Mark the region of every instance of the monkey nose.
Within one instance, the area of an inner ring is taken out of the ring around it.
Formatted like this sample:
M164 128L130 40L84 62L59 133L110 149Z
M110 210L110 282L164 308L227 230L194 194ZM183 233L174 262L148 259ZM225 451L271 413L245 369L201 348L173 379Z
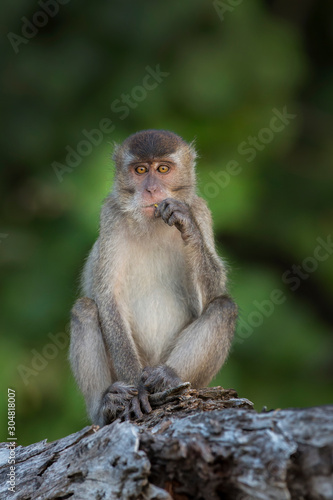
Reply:
M148 186L146 189L147 192L151 193L151 194L156 192L157 190L157 186L151 185L153 186Z

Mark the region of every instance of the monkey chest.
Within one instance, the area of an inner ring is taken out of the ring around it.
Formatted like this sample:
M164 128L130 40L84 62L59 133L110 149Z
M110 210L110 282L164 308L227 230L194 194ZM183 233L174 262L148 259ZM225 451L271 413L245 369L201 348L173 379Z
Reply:
M143 351L150 364L160 363L162 353L177 334L191 319L189 300L187 266L182 252L177 252L177 248L170 249L170 251L157 251L153 254L141 254L139 258L128 262L124 273L120 292L126 305L127 314L133 337Z

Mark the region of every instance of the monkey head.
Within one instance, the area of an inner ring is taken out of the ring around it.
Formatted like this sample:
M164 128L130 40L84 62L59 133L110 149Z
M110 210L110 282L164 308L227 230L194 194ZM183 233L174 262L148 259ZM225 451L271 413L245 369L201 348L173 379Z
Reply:
M172 132L161 130L144 130L128 137L120 146L116 146L113 158L116 166L115 172L114 193L119 201L121 210L125 212L131 212L135 217L153 218L156 205L166 198L173 198L189 203L194 195L196 181L194 168L196 155L193 145L186 142L179 136Z

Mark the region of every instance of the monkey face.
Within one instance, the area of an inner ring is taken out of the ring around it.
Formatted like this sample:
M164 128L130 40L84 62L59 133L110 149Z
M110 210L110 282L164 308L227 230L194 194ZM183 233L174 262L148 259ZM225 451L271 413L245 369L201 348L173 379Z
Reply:
M175 183L175 179L177 176L177 169L175 164L167 158L154 161L135 162L130 165L129 171L129 175L132 179L135 186L135 199L137 206L141 207L144 214L151 217L153 216L156 206L163 200L171 196L172 187Z
M122 145L117 147L114 154L114 158L116 165L115 190L123 211L130 212L137 219L154 219L155 206L167 198L173 198L183 201L188 201L195 193L195 177L194 162L196 154L194 148L185 142L182 138L171 132L154 130L147 130L135 134L129 137Z

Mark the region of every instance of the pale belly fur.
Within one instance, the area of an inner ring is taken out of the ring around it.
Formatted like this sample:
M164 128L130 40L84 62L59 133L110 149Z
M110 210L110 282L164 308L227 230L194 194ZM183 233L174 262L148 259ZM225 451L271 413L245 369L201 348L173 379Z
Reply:
M184 255L184 245L178 232L175 228L168 228L168 238L156 238L137 242L135 246L135 252L130 254L125 251L122 255L122 280L118 281L119 286L118 293L126 305L126 311L133 337L145 359L151 366L164 361L161 357L163 353L174 342L176 335L192 320L189 304L186 276L186 265Z

